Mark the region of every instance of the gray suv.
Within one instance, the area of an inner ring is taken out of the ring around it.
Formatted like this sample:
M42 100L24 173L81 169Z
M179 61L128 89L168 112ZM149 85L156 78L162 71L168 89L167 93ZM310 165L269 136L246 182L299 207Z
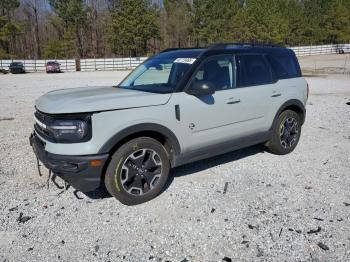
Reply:
M247 44L217 44L208 48L168 49L150 58L132 72L118 86L80 88L59 90L47 93L36 101L35 122L34 131L30 138L30 142L38 159L49 169L78 190L85 192L95 190L103 182L110 194L125 204L132 205L147 201L157 196L164 188L171 168L263 142L271 152L282 155L292 152L298 143L305 117L305 106L308 96L308 85L301 75L301 71L296 57L292 50L278 46Z

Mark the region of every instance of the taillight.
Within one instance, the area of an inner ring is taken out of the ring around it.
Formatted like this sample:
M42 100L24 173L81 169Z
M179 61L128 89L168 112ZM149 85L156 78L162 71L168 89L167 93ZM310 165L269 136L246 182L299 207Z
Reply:
M309 84L307 82L307 98L308 100L310 90L309 89Z

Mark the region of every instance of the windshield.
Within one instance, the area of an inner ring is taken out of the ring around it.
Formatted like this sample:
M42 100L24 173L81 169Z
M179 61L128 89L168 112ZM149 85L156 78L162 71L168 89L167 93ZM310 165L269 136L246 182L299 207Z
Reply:
M190 67L195 60L194 58L155 58L147 61L136 68L118 87L122 88L131 89L150 92L163 93L169 93L174 91L174 88L179 81L184 75Z

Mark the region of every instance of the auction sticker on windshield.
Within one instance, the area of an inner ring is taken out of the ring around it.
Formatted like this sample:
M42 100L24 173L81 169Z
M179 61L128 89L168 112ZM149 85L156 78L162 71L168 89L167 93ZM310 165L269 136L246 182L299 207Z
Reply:
M194 58L178 58L173 62L176 63L183 63L192 64L194 63L196 59Z

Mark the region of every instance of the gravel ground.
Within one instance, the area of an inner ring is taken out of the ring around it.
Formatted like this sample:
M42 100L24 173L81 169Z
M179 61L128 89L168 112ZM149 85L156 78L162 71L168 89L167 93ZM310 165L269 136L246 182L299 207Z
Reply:
M70 87L115 84L128 72L94 72L87 73L0 75L0 261L232 261L350 261L350 255L350 120L350 81L350 77L333 75L326 78L308 78L312 93L307 108L307 118L299 145L293 153L285 156L277 156L266 152L262 146L256 146L178 168L172 171L173 177L164 193L150 202L132 207L124 206L101 189L87 195L79 193L79 200L74 196L72 188L65 192L50 184L50 189L46 188L47 170L42 178L37 175L35 158L27 141L33 125L33 106L35 98L50 90Z
M299 57L299 61L304 73L311 74L341 74L350 75L350 54L333 54L331 55L320 55Z

